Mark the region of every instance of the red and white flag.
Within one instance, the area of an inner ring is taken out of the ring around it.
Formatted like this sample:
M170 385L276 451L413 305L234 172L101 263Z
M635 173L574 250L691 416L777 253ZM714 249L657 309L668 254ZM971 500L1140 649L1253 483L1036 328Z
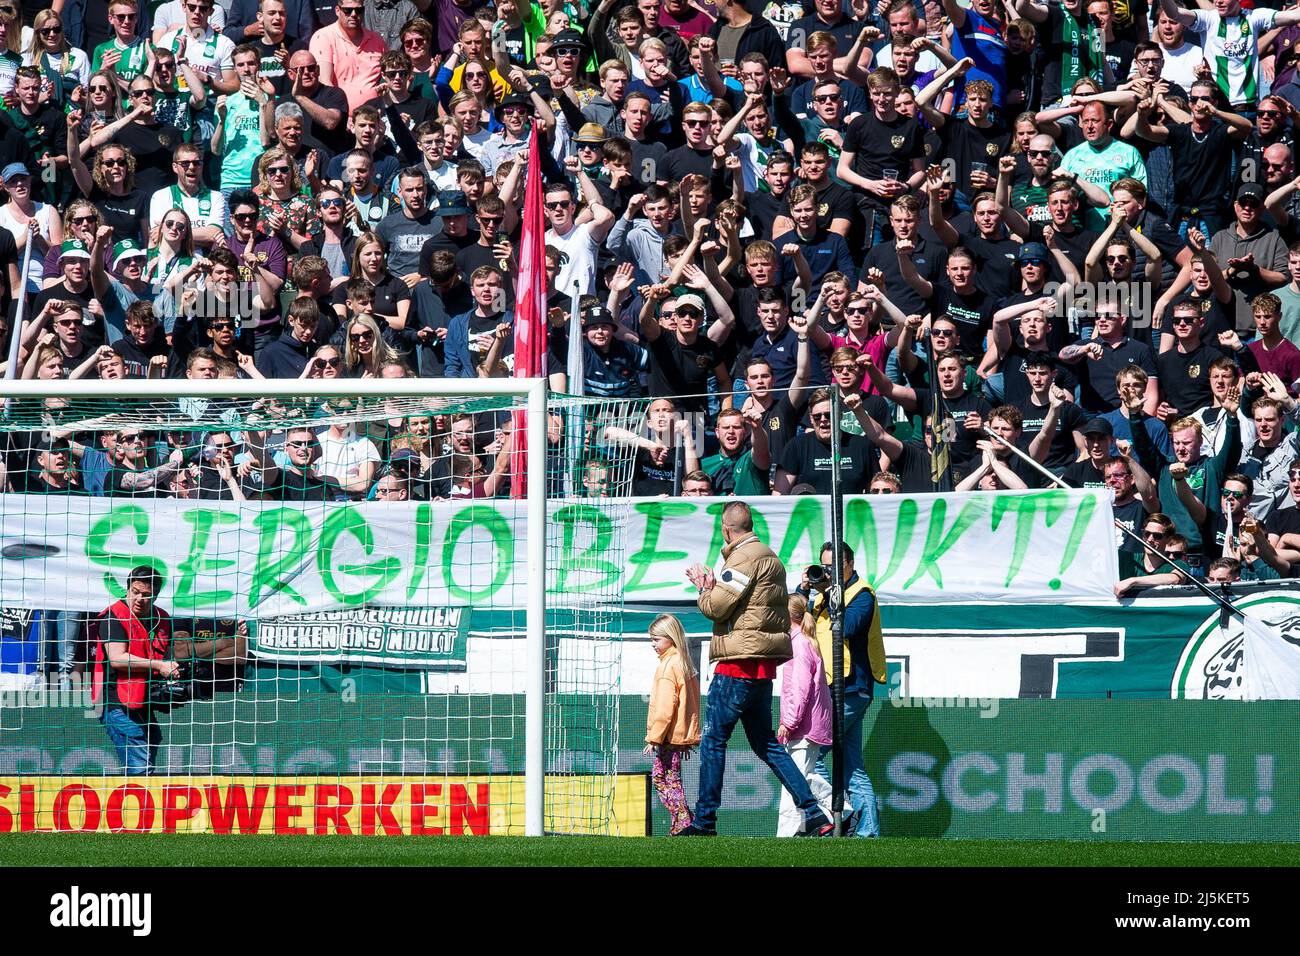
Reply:
M535 123L530 131L519 266L520 272L517 280L514 331L514 376L528 378L543 377L546 373L547 324L546 311L548 279L546 269L544 236L546 228L538 133ZM515 499L526 495L527 430L527 412L519 408L512 414L511 493ZM543 448L537 450L539 454L546 454Z

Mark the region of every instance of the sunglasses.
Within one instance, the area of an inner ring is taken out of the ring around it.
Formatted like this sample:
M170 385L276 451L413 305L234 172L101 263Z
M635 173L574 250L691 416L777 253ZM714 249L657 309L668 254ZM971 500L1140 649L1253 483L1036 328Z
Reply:
M107 93L111 92L111 88L109 86L100 84L101 85L93 85L89 86L89 92L94 93Z
M105 168L111 168L126 167L128 164L126 159L101 159L101 165Z
M896 491L891 487L871 487L868 492L870 494L892 494Z
M503 217L496 217L480 216L479 221L481 225L500 225L503 221Z
M93 214L83 216L75 217L70 220L71 224L76 225L91 225L98 222L98 216Z
M341 207L345 206L345 201L341 198L333 198L329 199L323 199L319 201L322 208Z
M285 175L289 175L290 171L290 167L286 166L271 166L273 167L268 167L266 171L268 175L274 175L278 176Z
M213 442L212 445L214 449L222 451L239 447L238 443L230 442Z
M810 420L814 422L829 422L831 419L831 413L816 413L809 416Z
M171 220L162 222L163 228L166 228L176 230L184 229L187 224L185 221L177 220Z
M373 337L373 333L369 331L365 331L360 333L353 333L349 334L349 339L354 342L367 341L371 340Z
M187 4L189 3L183 5L187 11L194 13L211 12L212 8L211 4Z
M110 19L111 19L121 22L128 22L136 20L139 14L132 12L129 13L119 14L110 14Z
M42 35L49 36L60 35L63 31L62 26L59 26L55 26L40 28L38 32Z
M179 159L174 162L184 169L198 168L197 167L201 166L201 161L196 159L190 160L179 160Z
M258 217L258 213L233 213L231 216L232 220L239 222L246 222L255 221Z
M129 91L129 96L132 98L147 96L151 98L155 97L155 91L151 88L143 88L139 89L133 89Z
M337 8L340 14L346 16L361 16L364 11L364 7L359 6L351 7L338 6Z
M158 69L169 70L173 70L175 67L175 61L168 59L166 60L160 59L156 61L156 66Z
M119 438L119 442L131 444L136 443L143 443L144 439L142 435L136 434L134 435L124 435Z
M856 364L852 363L844 363L832 366L832 372L856 372L857 368Z
M551 202L545 203L546 209L557 210L565 209L572 205L572 200L564 200L566 201Z
M1184 558L1187 552L1184 550L1174 550L1170 549L1166 551L1166 555L1170 558Z
M385 71L384 76L389 79L394 80L405 78L410 75L408 70L396 70L394 71Z
M1045 150L1037 150L1031 149L1026 151L1026 154L1031 157L1050 157L1053 151L1049 149Z
M79 320L58 320L55 324L61 327L69 328L78 326L81 324Z
M1221 491L1221 495L1226 498L1230 498L1236 500L1243 500L1246 496L1246 492L1225 489Z
M402 41L404 47L422 46L427 45L428 41L424 38L420 36L407 38Z
M1274 118L1278 118L1282 115L1280 111L1274 110L1260 110L1256 112L1259 117Z
M285 448L307 448L312 445L312 441L308 440L296 440L292 441L285 441Z
M1162 529L1148 529L1144 529L1144 534L1146 537L1159 538L1167 537L1168 532Z
M329 367L336 368L341 366L341 358L337 356L321 359L322 362Z
M1213 102L1213 97L1209 96L1199 96L1193 95L1189 97L1189 101L1194 103L1197 102Z
M839 101L841 98L839 94L814 95L814 101L818 103L830 103Z
M1171 324L1177 326L1182 325L1191 326L1197 321L1197 317L1183 315L1181 316L1174 316L1171 321Z
M710 120L685 120L684 125L688 127L703 127L711 125L712 121Z
M955 330L935 329L931 329L931 337L950 337L956 334Z
M869 306L851 306L846 307L846 313L853 314L862 314L869 313L871 310Z
M227 321L221 322L214 322L208 327L213 331L233 331L234 327L234 323Z
M1030 258L1032 259L1027 259L1021 260L1020 265L1022 266L1041 267L1045 266L1044 260Z

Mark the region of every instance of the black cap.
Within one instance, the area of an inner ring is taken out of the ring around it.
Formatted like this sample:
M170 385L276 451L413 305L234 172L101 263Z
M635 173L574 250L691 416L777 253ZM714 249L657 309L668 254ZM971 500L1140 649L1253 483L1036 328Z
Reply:
M55 449L67 450L70 449L70 442L68 438L52 438L48 432L45 432L36 447L37 452L48 452Z
M533 108L530 96L519 92L512 92L504 97L494 108L494 114L499 115L507 106L517 106L522 107L531 113Z
M600 325L617 325L612 313L605 307L600 305L594 305L582 311L581 316L582 327L586 329Z
M1110 422L1104 418L1099 417L1091 419L1083 428L1081 432L1085 435L1103 435L1109 437L1113 437L1113 428Z
M565 29L554 35L552 39L552 51L564 48L575 48L582 50L586 48L586 39L582 33L573 29Z
M1236 195L1236 201L1240 202L1246 199L1253 199L1262 205L1265 196L1264 191L1261 185L1257 183L1245 183L1238 188Z

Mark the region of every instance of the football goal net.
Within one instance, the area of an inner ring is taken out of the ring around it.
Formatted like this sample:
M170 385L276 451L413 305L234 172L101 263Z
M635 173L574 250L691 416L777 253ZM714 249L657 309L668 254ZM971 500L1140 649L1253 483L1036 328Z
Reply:
M612 428L635 428L644 411L638 402L549 398L542 380L0 381L0 808L13 829L394 834L644 833L645 779L617 774L626 502L614 496L630 472L635 446L606 440Z

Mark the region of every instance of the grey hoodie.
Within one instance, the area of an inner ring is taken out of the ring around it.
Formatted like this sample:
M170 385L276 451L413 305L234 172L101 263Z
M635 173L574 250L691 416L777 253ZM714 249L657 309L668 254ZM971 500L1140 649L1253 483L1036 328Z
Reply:
M625 216L620 216L608 238L608 247L618 257L632 262L637 270L637 285L659 282L664 268L663 243L664 239L645 218L638 218L630 223Z

